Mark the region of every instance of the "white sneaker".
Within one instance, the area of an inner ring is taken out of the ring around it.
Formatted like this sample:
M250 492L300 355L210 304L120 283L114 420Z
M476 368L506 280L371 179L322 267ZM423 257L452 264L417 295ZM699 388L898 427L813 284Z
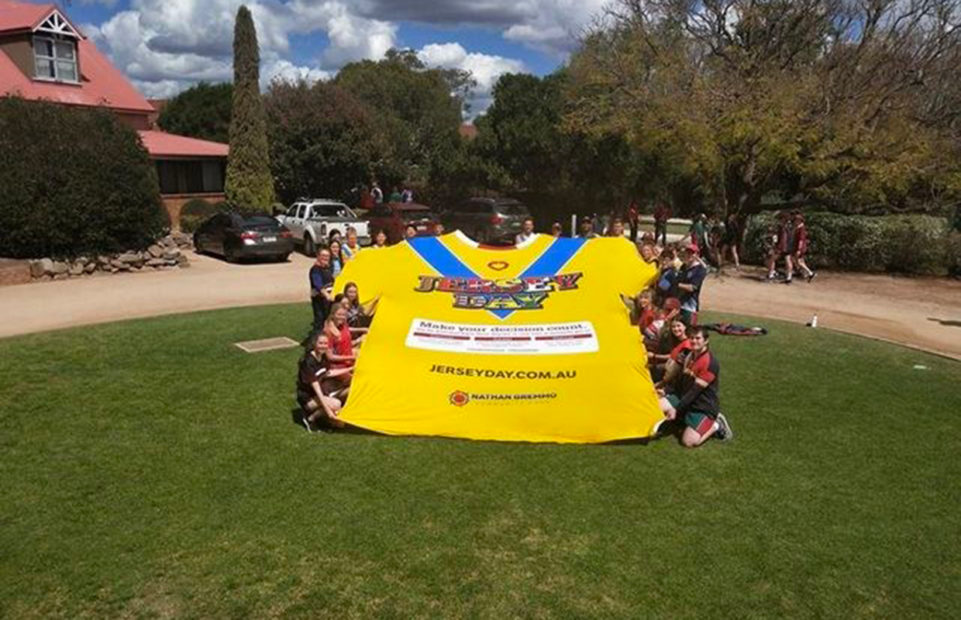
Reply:
M734 434L726 418L723 413L718 413L716 420L718 428L715 434L721 441L732 441Z

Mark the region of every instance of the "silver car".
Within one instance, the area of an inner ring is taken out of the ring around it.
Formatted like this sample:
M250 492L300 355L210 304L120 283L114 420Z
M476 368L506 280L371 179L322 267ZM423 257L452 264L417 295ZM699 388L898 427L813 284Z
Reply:
M305 255L314 255L317 247L326 243L331 230L337 230L345 237L348 227L353 227L357 232L360 245L368 245L370 241L367 221L358 217L347 205L339 201L324 199L313 199L295 202L287 211L276 218L280 223L290 230L295 242L302 243Z

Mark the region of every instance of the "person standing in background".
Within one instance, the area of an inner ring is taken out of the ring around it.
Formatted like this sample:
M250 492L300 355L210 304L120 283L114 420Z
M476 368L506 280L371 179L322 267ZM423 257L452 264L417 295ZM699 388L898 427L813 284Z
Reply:
M335 278L331 266L331 252L326 248L322 248L317 251L315 263L310 267L309 274L310 294L313 313L313 333L318 333L323 329L333 297L332 288Z
M664 202L659 202L655 208L654 213L654 237L656 244L660 238L660 243L662 247L667 246L667 225L668 221L672 216L672 212L670 206Z
M627 216L630 232L630 238L632 242L636 243L637 241L638 226L639 220L639 208L636 200L632 198L627 211Z

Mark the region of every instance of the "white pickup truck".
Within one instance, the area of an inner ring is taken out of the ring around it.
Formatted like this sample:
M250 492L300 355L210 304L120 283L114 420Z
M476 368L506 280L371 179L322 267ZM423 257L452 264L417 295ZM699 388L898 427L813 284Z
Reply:
M352 227L357 231L358 241L361 245L369 245L370 239L367 222L359 217L346 205L338 201L326 199L314 199L295 202L281 215L275 218L290 231L295 242L302 243L305 254L313 256L318 245L325 244L331 231L338 230L345 236L348 227Z

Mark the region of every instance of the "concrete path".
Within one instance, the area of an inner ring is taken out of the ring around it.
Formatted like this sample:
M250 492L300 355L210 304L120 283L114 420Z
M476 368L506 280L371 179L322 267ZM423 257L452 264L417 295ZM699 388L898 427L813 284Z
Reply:
M134 318L219 308L290 302L308 302L307 272L312 260L295 253L288 263L231 265L215 258L191 255L191 269L157 272L93 276L81 279L0 287L0 337ZM805 323L818 313L819 326L879 338L961 359L961 282L943 279L915 279L874 275L823 273L810 285L800 280L791 285L763 283L757 271L735 274L709 277L702 298L705 309Z

